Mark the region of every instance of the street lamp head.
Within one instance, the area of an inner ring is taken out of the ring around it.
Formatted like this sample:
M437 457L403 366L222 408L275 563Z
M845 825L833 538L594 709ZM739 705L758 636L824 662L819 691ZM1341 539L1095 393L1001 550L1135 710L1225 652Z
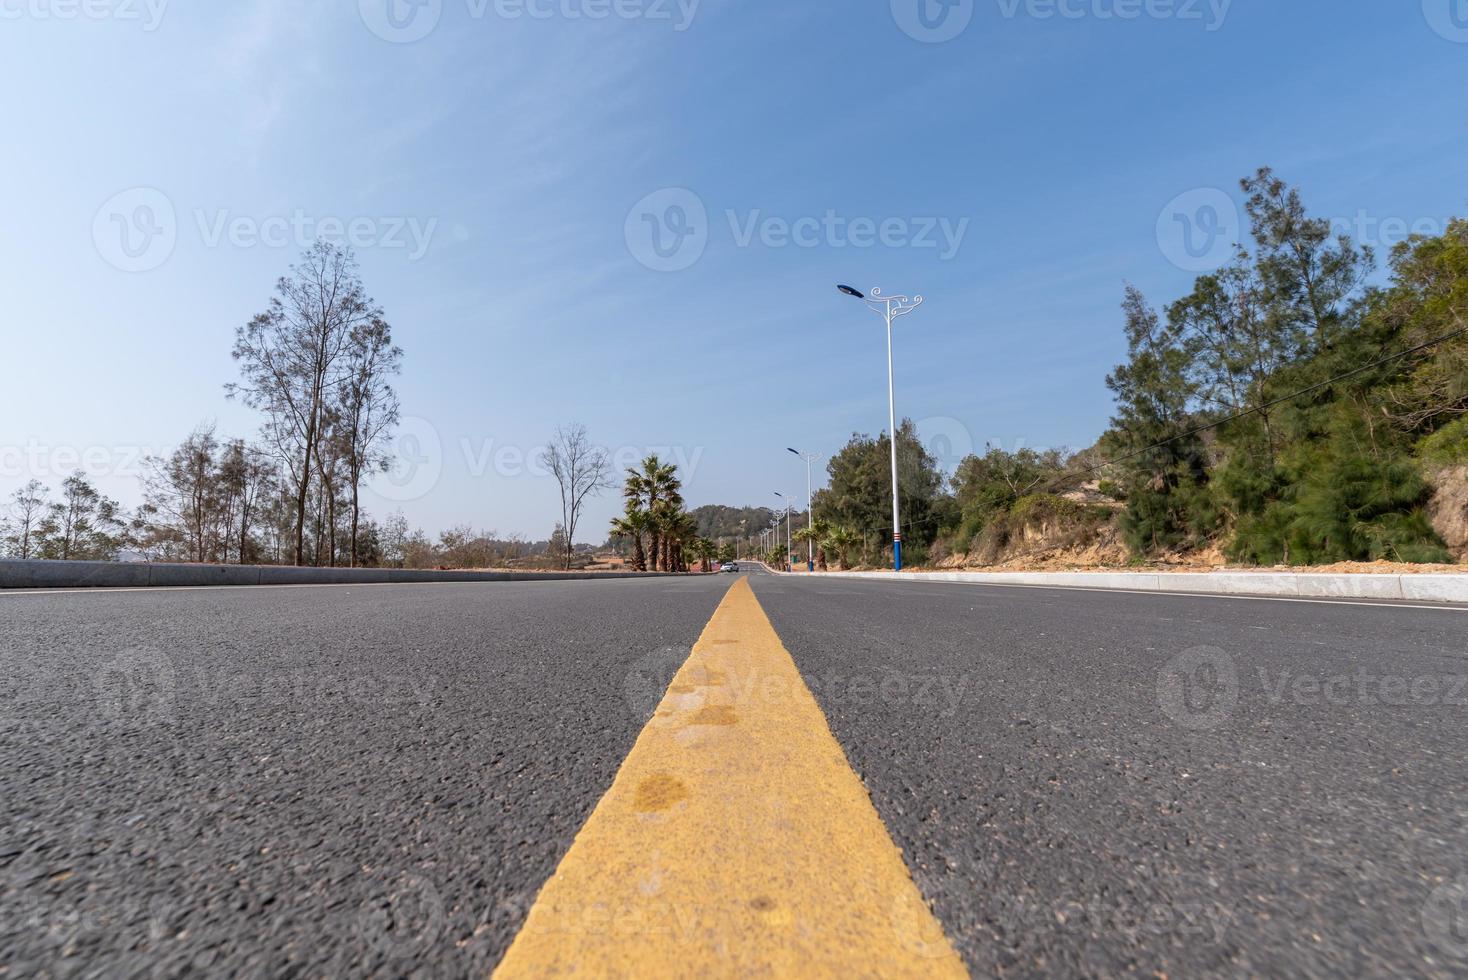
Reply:
M866 298L864 294L858 290L848 285L842 284L838 284L837 289L844 294L855 298L862 299Z
M801 454L799 451L793 448L789 448L788 451L793 454L800 456Z

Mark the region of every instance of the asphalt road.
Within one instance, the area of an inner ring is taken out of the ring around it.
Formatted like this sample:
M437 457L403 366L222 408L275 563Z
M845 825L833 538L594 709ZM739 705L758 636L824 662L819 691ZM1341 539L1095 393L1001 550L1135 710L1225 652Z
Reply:
M503 953L533 899L616 772L673 671L686 657L732 577L686 580L262 589L0 596L0 757L0 974L11 976L364 975L484 976Z
M683 580L182 591L0 596L0 976L362 975L483 976L499 961L538 891L591 813L733 578ZM975 975L1468 975L1468 612L1334 604L754 577L751 584L952 942Z
M795 581L773 577L754 580L754 588L948 933L975 974L1199 976L1468 975L1468 915L1450 915L1467 910L1468 820L1468 612L1271 601L964 586Z

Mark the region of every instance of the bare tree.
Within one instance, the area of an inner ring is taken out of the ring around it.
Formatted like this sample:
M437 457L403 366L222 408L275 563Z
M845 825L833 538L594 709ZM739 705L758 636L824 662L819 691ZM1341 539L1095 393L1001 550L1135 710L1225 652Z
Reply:
M541 455L541 462L558 479L563 515L561 526L565 536L565 567L570 570L575 547L575 534L586 501L589 497L613 486L608 473L610 462L609 454L603 449L593 446L584 425L572 424L558 428L549 446Z
M239 564L251 564L257 560L259 545L250 532L262 516L263 502L274 491L275 471L263 452L236 439L224 445L218 468L220 491L226 503L226 525Z
M123 512L118 504L95 489L82 471L77 471L63 482L61 500L50 504L46 514L36 529L37 557L64 560L116 560L118 550L126 541L127 528Z
M322 444L327 437L332 405L350 374L351 354L357 332L384 317L366 293L351 252L331 243L318 242L307 251L288 277L281 278L267 309L237 331L233 356L241 365L242 382L226 386L229 395L267 413L264 435L278 456L294 498L295 563L304 563L307 502L310 498L313 470L323 471Z
M15 557L25 560L34 557L37 532L49 509L48 491L38 480L33 479L12 493L9 510L10 514L9 553Z
M154 541L164 541L170 536L184 545L187 560L200 563L216 560L221 539L216 452L218 448L214 425L199 426L167 459L149 458L150 471L144 479L146 507Z
M375 318L353 330L347 358L348 370L334 414L341 456L350 488L350 565L355 568L359 560L360 505L359 495L362 482L371 471L385 469L389 461L386 446L399 419L399 402L389 380L400 371L402 350L393 345L390 326L380 318Z

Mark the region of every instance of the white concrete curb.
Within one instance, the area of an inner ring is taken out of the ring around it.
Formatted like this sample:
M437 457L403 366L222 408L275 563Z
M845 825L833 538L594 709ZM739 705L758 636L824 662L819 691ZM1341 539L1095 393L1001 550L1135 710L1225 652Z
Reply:
M776 573L814 578L831 577L874 580L971 584L1043 586L1151 592L1310 598L1335 598L1453 603L1468 603L1468 574L1344 574L1265 572L1162 573L1150 572L917 572L911 573L875 572Z

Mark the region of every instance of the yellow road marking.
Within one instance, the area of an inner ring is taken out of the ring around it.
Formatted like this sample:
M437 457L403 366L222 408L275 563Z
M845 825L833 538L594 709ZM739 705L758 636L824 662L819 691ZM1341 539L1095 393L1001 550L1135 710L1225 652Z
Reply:
M902 858L812 696L744 578L729 591L613 781L540 895L497 971L497 978L561 976L692 977L796 976L966 977L966 970L911 879Z

